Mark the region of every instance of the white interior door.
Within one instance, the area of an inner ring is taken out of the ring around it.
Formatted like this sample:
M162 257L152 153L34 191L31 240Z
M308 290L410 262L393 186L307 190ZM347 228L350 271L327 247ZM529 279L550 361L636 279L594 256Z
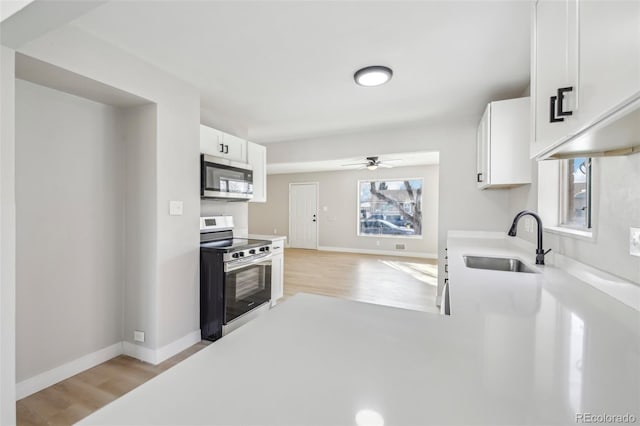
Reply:
M290 184L290 190L289 223L290 233L289 237L290 247L295 248L317 249L317 231L318 227L317 206L317 183Z

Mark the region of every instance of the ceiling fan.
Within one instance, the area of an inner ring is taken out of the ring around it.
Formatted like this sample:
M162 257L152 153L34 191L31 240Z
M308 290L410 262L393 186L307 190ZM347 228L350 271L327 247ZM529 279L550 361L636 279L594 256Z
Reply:
M357 165L362 166L357 169L362 169L366 168L370 170L374 170L379 167L386 168L390 168L394 166L386 164L390 162L402 161L398 159L393 159L379 160L379 156L371 156L365 158L365 162L357 163L345 164L341 166L353 166Z

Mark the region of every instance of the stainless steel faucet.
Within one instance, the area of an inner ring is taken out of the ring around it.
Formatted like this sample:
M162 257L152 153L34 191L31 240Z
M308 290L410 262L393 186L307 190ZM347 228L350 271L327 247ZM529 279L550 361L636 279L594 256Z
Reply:
M543 236L543 229L542 222L539 216L534 212L526 210L523 210L516 215L514 219L511 227L508 232L508 235L515 237L517 232L517 225L522 216L529 215L534 217L537 223L537 232L538 230L537 238L536 261L536 265L544 265L544 256L552 249L550 249L545 252L542 246Z

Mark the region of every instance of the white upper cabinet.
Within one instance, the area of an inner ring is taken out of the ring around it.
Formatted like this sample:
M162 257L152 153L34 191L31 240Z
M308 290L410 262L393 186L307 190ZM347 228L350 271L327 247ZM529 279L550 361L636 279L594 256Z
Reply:
M626 147L634 143L624 139L611 139L583 137L593 130L608 124L637 107L640 101L640 1L538 0L534 7L534 25L532 59L533 139L531 145L531 156L539 159L574 155L578 153L600 155Z
M218 130L204 125L200 125L200 149L201 153L217 156L221 150L222 132Z
M266 202L267 198L266 187L266 147L252 142L247 142L247 153L248 163L253 167L253 197L249 202Z
M247 141L241 138L204 125L200 125L200 148L202 153L234 161L245 163L247 162Z
M579 63L580 104L579 119L581 126L585 126L605 113L624 103L632 97L640 95L640 1L583 1L579 2L580 30Z
M478 127L477 136L477 170L476 179L478 188L502 188L531 183L531 161L529 157L530 127L530 119L531 109L529 97L521 98L492 102L488 104Z
M223 151L219 156L234 161L245 163L247 162L247 141L243 139L233 135L223 132L221 144L221 147Z
M577 82L578 73L577 50L578 43L577 34L577 0L541 0L536 3L534 35L533 70L534 79L531 90L535 104L534 137L532 143L532 155L536 155L577 128L574 113L578 91ZM558 116L559 105L562 104L562 113L571 113L571 115ZM567 89L560 92L562 99L558 99L558 89ZM553 103L553 120L551 117L551 108Z

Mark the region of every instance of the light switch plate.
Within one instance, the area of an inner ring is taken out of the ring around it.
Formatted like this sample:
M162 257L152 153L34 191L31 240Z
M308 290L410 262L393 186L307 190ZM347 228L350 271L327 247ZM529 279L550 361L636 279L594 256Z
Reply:
M172 215L182 215L183 213L183 202L181 201L170 201L169 204L169 214Z
M632 228L634 227L630 228L630 255L640 257L640 228Z

